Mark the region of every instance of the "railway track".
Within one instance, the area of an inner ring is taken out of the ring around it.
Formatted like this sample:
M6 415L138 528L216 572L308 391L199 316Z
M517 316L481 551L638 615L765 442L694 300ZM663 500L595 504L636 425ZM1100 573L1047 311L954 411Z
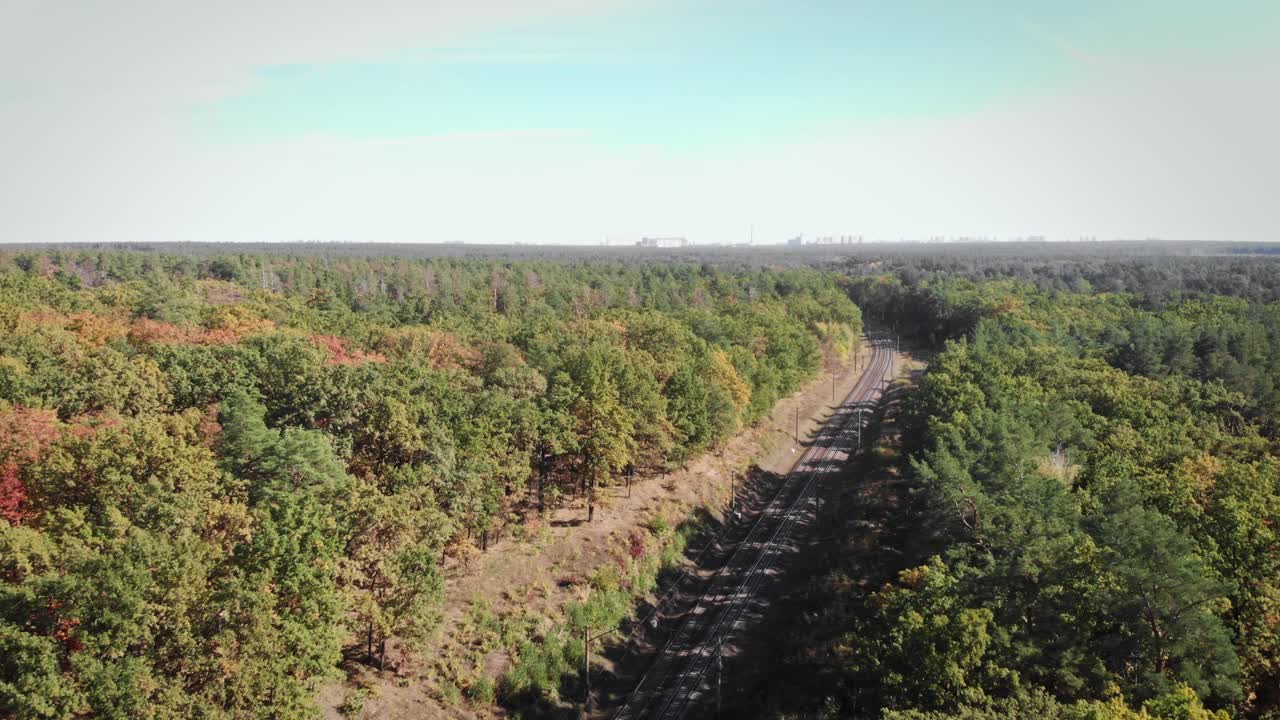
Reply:
M793 529L807 513L814 498L819 477L836 470L847 455L862 418L861 409L875 399L892 369L893 355L892 343L885 339L872 340L872 361L834 414L795 465L767 507L762 512L741 543L717 573L616 714L614 720L639 720L643 718L682 718L701 704L708 692L707 682L716 676L724 644L744 622L744 615L764 581L771 575L775 561L786 546Z

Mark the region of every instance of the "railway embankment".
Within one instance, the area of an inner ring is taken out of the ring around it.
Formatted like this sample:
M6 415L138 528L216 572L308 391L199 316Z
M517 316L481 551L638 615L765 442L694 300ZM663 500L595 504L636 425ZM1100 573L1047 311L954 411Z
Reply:
M882 339L855 384L825 423L807 438L798 460L787 474L761 474L752 495L739 507L739 515L709 554L703 549L693 572L688 571L640 617L631 632L641 636L613 648L613 676L602 704L617 711L615 717L683 717L711 713L718 702L716 689L722 684L725 662L733 663L743 642L760 632L760 620L769 614L772 598L783 591L788 565L809 546L813 529L830 505L827 496L838 492L846 463L862 442L869 442L877 398L896 368L904 367L890 340Z
M671 563L660 563L655 592L627 586L627 613L642 617L683 572L704 581L705 568L691 562L712 538L748 525L807 446L801 440L814 437L840 404L864 370L871 356L864 347L855 361L819 375L802 390L780 401L764 421L677 471L635 483L632 488L613 487L591 523L583 522L583 510L571 505L557 510L512 537L496 542L469 566L449 569L444 617L434 638L421 653L428 666L405 664L406 670L380 675L356 666L348 682L331 685L322 696L326 719L342 718L356 705L361 717L373 719L494 717L507 715L516 704L504 700L504 688L519 654L520 637L537 639L539 647L550 647L566 612L598 592L595 585L632 581L620 571L641 542L645 553L670 554L675 533L688 551ZM575 663L559 683L544 678L536 710L540 717L575 717L582 707L580 651ZM613 634L592 643L593 683L599 716L608 712L609 675L620 667L616 662L623 635ZM700 558L708 568L724 560L723 549L717 544ZM646 650L641 640L631 656L641 657ZM574 650L564 647L561 658L573 656ZM732 512L729 507L731 492L736 499Z

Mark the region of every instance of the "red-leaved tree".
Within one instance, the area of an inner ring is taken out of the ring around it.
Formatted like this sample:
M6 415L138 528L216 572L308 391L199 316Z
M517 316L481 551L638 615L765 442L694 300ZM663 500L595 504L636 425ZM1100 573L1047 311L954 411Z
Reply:
M0 516L12 524L18 524L35 515L28 506L26 489L21 481L20 472L23 465L38 462L42 454L58 437L59 425L55 411L50 409L17 407L0 409Z

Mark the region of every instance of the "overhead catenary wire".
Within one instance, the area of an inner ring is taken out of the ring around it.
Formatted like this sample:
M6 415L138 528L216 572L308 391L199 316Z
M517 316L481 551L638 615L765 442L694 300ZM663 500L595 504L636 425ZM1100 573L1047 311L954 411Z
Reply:
M890 367L892 344L885 338L874 338L871 362L842 404L842 417L837 423L828 425L834 432L834 440L825 447L810 446L728 561L713 575L694 608L687 613L684 622L671 636L615 717L621 719L647 717L681 717L698 695L704 675L714 659L709 647L720 647L735 627L801 514L797 511L811 500L819 465L828 461L847 440L855 428L860 432L861 416L855 426L853 410L876 395ZM729 597L728 603L718 608L711 603L712 598L721 599ZM731 589L725 585L736 574L741 577ZM703 622L711 620L710 630L702 631ZM755 555L743 555L753 549Z

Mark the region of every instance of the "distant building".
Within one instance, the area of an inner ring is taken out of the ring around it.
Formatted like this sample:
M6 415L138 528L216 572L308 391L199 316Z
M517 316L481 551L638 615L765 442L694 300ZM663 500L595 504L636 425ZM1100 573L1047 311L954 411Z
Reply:
M803 243L803 236L798 236L789 239L785 242L789 246L801 246Z
M664 248L685 247L689 245L687 238L683 237L644 237L636 243L638 247L660 248Z
M804 242L802 236L789 240L787 244L796 245L845 245L860 244L862 241L862 236L858 235L828 235L826 236L819 236L807 242Z

